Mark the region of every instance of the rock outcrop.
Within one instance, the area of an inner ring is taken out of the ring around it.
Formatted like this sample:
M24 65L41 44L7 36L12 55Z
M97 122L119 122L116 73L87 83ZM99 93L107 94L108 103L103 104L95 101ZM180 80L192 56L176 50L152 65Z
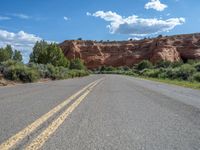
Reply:
M65 55L68 59L80 58L85 61L86 66L90 69L96 68L100 66L112 66L116 67L121 66L128 66L130 67L139 62L145 59L150 61L154 63L163 60L170 61L172 62L181 60L185 61L189 59L200 59L200 32L195 34L190 34L170 36L139 40L140 41L123 41L101 42L92 41L72 40L65 41L59 45L63 51Z

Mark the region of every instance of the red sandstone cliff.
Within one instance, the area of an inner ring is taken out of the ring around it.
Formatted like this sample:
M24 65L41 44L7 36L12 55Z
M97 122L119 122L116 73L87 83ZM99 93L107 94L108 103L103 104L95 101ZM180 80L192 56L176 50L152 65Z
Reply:
M161 60L165 60L173 62L175 61L191 59L200 59L200 32L195 34L179 35L173 36L156 38L150 39L146 39L138 41L127 41L107 42L85 41L76 40L66 41L60 44L61 49L62 49L65 55L69 59L79 58L83 59L86 65L89 69L96 68L100 66L112 66L116 67L121 66L128 66L130 67L144 59L150 60L152 62L156 62Z

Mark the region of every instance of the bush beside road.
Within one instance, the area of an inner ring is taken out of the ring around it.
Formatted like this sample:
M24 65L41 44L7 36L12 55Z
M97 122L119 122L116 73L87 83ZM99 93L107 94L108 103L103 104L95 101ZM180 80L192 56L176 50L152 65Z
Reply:
M147 60L145 60L140 62L140 63L135 65L131 68L127 67L128 66L122 67L107 67L103 66L97 69L93 70L93 73L98 74L116 74L127 75L142 78L148 79L156 81L160 81L166 83L174 84L187 87L198 89L200 89L200 61L198 60L188 60L188 61L184 63L180 61L181 62L174 62L174 63L166 61L162 61L155 64L153 64Z
M10 45L8 45L4 48L0 48L0 73L3 79L1 80L2 84L4 79L17 82L21 82L25 83L38 81L38 80L42 79L46 79L46 78L54 80L66 79L70 78L86 76L89 75L89 72L84 65L83 61L79 59L69 60L65 57L61 49L54 43L49 44L45 41L41 41L36 43L30 56L30 62L26 64L25 65L22 61L22 56L20 52L20 51L15 50L15 52Z

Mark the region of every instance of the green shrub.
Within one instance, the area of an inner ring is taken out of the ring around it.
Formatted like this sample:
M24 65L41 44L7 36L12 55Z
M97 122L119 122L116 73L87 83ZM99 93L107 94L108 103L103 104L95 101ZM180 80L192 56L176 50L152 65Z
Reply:
M46 75L46 77L50 78L54 80L58 78L59 71L58 67L56 67L50 64L47 64L47 71L48 71Z
M187 80L189 80L191 77L196 71L196 70L193 66L188 64L185 64L180 67L175 68L171 69L168 69L166 72L166 74L167 78L172 79Z
M199 73L200 71L200 61L198 64L197 62L194 66Z
M38 69L39 75L40 73L41 78L50 78L54 80L64 79L71 78L84 76L89 75L89 74L90 73L85 70L70 70L67 68L60 66L61 67L56 67L50 64L45 65L43 64L38 64L30 63L29 66L35 68L37 71Z
M191 59L190 58L187 62L187 64L193 65L199 62L200 62L199 60Z
M39 75L38 71L34 69L30 68L25 65L20 63L15 63L17 64L11 65L9 66L4 69L3 72L4 76L6 79L19 81L26 82L33 82L39 79L40 76Z
M35 69L39 72L40 76L40 77L45 78L46 66L47 65L33 63L29 63L28 66L29 67Z
M19 62L9 59L11 60L5 61L0 63L1 65L1 66L5 67L9 67L9 66L18 64L22 64L23 63Z
M160 75L159 73L158 78L164 79L168 78L167 74L165 73L167 72L160 72Z
M185 64L181 66L178 72L178 76L179 78L184 80L188 80L190 76L194 75L192 74L196 72L196 70L193 66L188 64Z
M125 71L124 73L120 73L122 74L134 76L138 76L138 74L137 74L132 71Z
M105 66L101 66L99 70L101 72L105 71L106 69L106 67Z
M146 76L147 77L158 78L159 74L160 74L160 70L158 69L146 69L142 71L142 75Z
M171 69L166 69L166 72L161 74L160 77L165 78L173 79L177 79L178 77L178 75L177 75L179 71L179 68L174 68L176 69L169 68Z
M108 67L107 68L106 66L105 71L115 71L117 69L111 66Z
M172 63L169 61L158 61L160 62L156 63L156 68L166 68L171 67Z
M171 67L174 68L182 66L184 64L182 60L180 61L178 61L171 63Z
M151 62L147 60L144 60L142 61L138 64L136 68L138 69L136 70L140 70L140 71L145 69L149 69L153 67L152 63Z
M43 64L29 63L28 66L35 69L39 72L41 78L52 78L52 73L53 75L54 69L56 67L52 66L54 65L48 64L47 65Z
M196 81L200 82L200 73L196 73L193 75L193 79Z
M122 66L118 67L117 66L116 70L121 71L125 70L124 69L124 67Z
M44 78L50 78L54 80L65 79L69 78L68 77L69 69L67 68L61 67L63 66L57 67L56 67L50 64L46 64L48 65L45 65L45 70L42 71L42 70L38 72L42 72L44 74Z
M124 66L123 69L125 71L129 71L131 69L127 66Z
M70 63L70 69L84 70L87 68L85 67L84 64L83 60L82 60L78 58L71 60Z
M70 70L68 74L68 76L72 78L77 77L81 77L89 75L89 72L88 72L84 70Z

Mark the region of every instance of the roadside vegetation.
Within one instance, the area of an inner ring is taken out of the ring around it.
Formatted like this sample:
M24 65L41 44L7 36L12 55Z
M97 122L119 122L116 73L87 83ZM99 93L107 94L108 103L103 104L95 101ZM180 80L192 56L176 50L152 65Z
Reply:
M34 82L40 79L44 79L46 78L54 80L65 79L69 78L80 77L89 75L89 73L84 65L83 61L79 59L72 60L70 61L66 59L61 49L54 43L49 44L45 41L41 41L36 43L30 56L30 62L26 64L25 65L22 61L22 56L19 50L13 50L11 46L9 45L8 45L4 48L0 48L0 73L2 77L8 80L23 82Z
M139 63L131 68L127 67L116 67L118 68L112 67L107 67L103 66L97 69L93 70L94 73L99 74L118 74L127 75L144 78L156 81L159 81L167 83L179 85L187 87L196 88L200 89L200 61L198 60L189 60L185 63L181 62L183 61L178 62L174 62L174 63L166 61L162 61L155 64L153 64L147 60L144 60Z

